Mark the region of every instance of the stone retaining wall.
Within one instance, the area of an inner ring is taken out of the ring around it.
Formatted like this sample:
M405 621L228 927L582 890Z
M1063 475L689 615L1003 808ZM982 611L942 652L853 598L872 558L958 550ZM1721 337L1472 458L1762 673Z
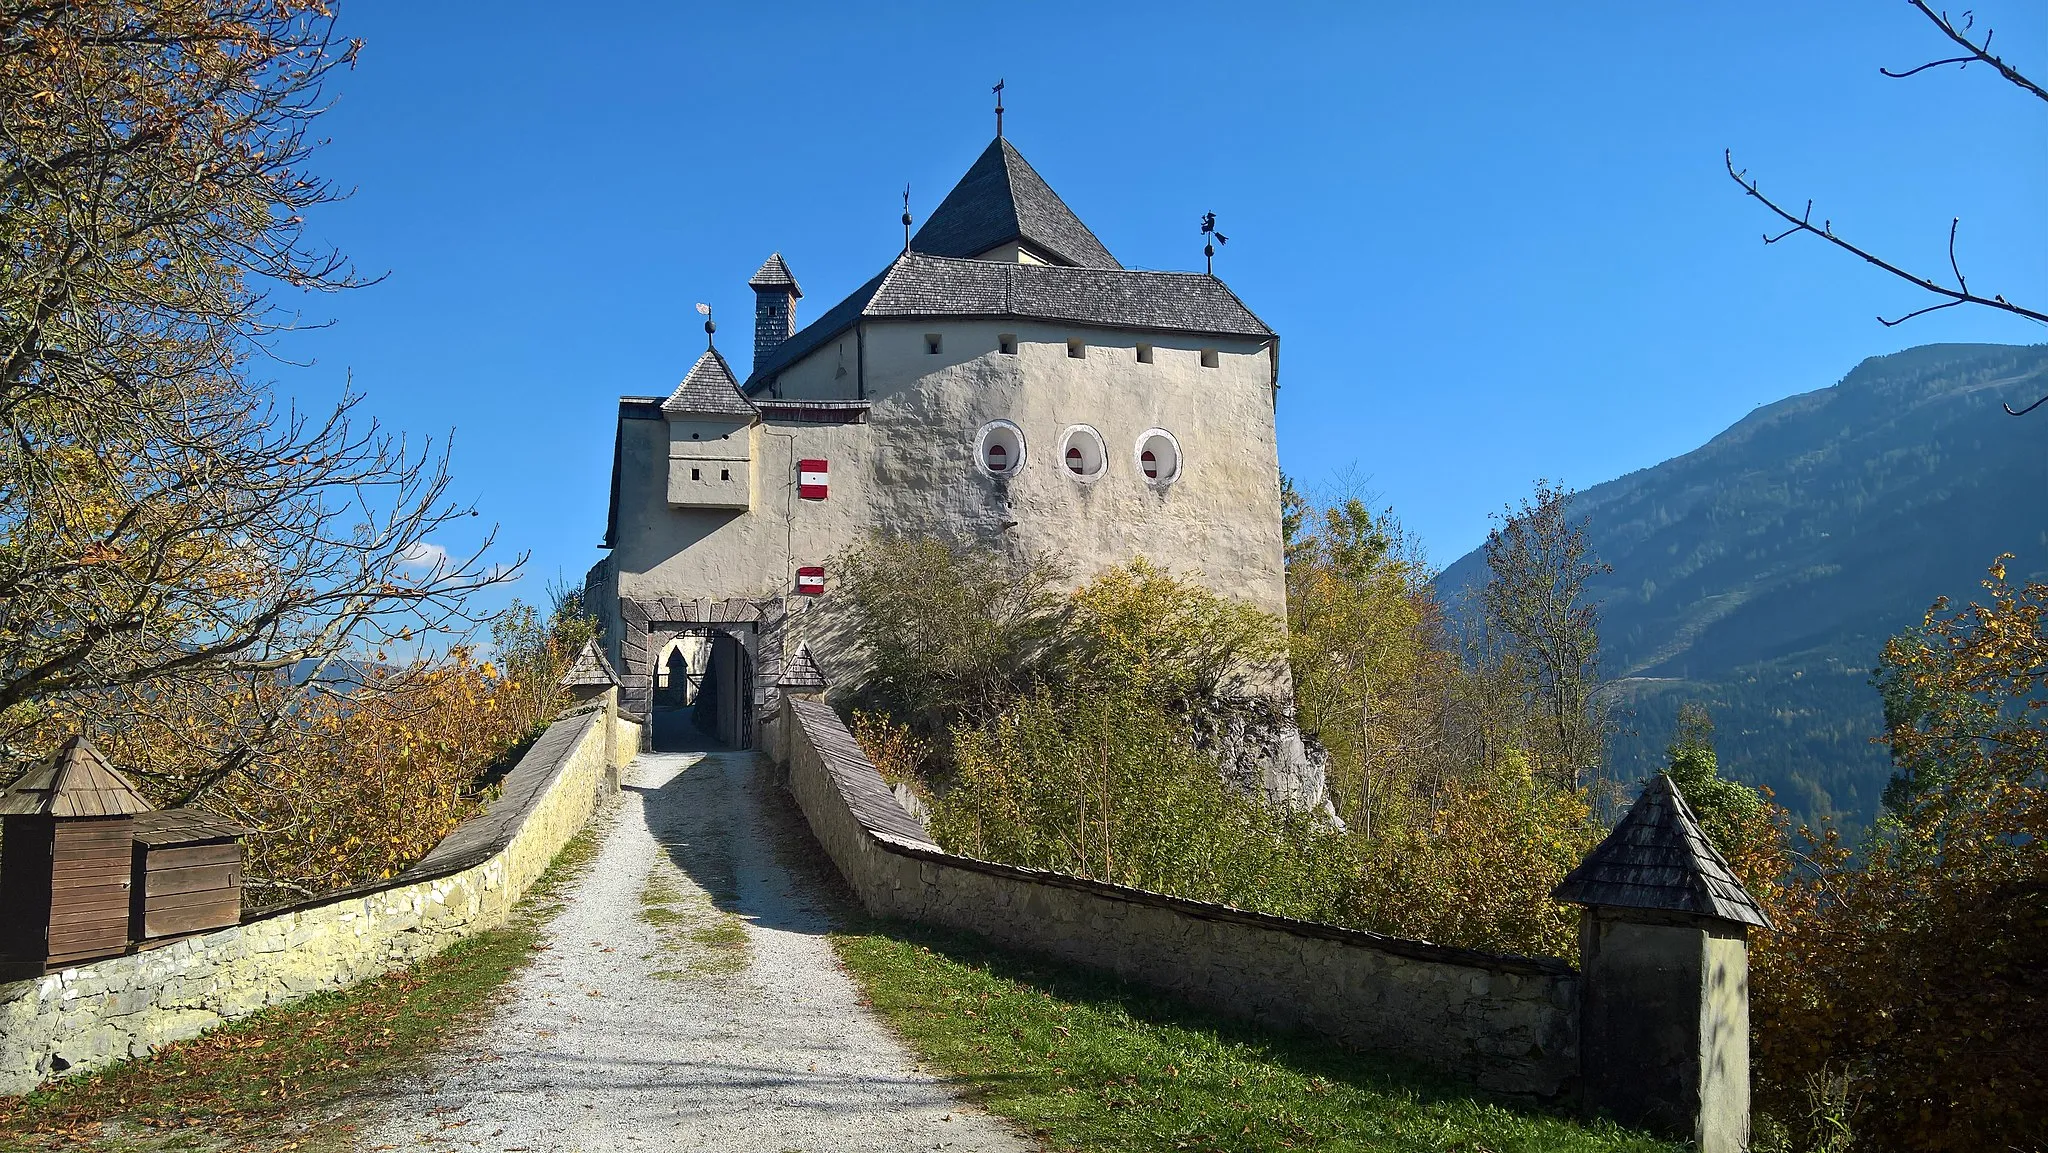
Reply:
M96 1068L313 992L341 988L430 956L462 937L499 924L564 845L586 825L601 795L615 788L616 770L638 750L638 726L613 728L614 707L597 702L552 724L504 779L501 794L484 812L458 826L426 859L391 881L249 916L242 924L145 951L70 968L32 980L0 984L0 1095L22 1094L57 1072Z
M1046 872L979 861L944 852L896 800L832 709L821 701L793 698L783 703L777 740L793 791L817 838L870 912L979 933L992 941L1107 971L1222 1012L1273 1027L1314 1031L1360 1048L1413 1058L1496 1092L1547 1100L1571 1095L1578 1072L1578 975L1562 961L1475 952L1259 914Z

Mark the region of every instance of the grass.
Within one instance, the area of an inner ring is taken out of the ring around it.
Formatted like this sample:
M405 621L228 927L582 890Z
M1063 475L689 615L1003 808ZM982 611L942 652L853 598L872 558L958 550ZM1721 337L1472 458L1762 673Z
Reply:
M710 894L685 894L659 866L646 880L641 891L638 918L657 929L663 951L676 961L675 967L658 969L652 974L658 979L677 981L729 975L744 971L750 963L750 939L740 916L718 909Z
M289 1150L316 1153L351 1149L365 1095L381 1084L419 1069L438 1045L479 1013L535 952L543 923L559 908L560 893L597 851L596 836L588 830L564 847L506 925L476 934L411 967L337 992L313 995L94 1073L65 1079L21 1098L0 1099L0 1152L95 1149L111 1153L234 1149Z
M950 1076L965 1095L1057 1150L1103 1153L1145 1150L1257 1151L1310 1150L1672 1153L1674 1147L1615 1127L1493 1102L1406 1064L1363 1056L1319 1040L1268 1033L1132 989L1113 979L995 950L973 939L888 922L834 937L840 957L875 1007L925 1062Z

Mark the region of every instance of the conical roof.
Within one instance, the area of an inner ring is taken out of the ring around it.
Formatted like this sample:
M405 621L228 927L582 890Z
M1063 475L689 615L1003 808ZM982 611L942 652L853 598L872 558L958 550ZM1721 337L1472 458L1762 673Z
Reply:
M800 645L794 656L785 662L784 668L776 683L777 688L803 690L824 690L827 686L827 682L806 645Z
M738 383L727 363L714 347L702 355L679 386L661 405L664 414L679 416L719 416L751 418L757 410L739 392Z
M81 735L70 738L48 763L26 774L0 795L0 814L66 817L119 816L151 811L153 807L122 774L112 768L90 741Z
M804 294L778 251L770 256L748 283L750 287L757 289L786 289L795 297L800 299Z
M1712 846L1675 784L1662 773L1649 783L1620 823L1551 893L1554 900L1582 905L1669 911L1770 928L1772 923L1736 877L1725 858Z
M1022 240L1064 264L1117 270L1121 265L1007 139L999 137L990 144L912 238L911 251L958 258L974 258L1007 243Z
M619 686L620 682L596 639L592 638L587 641L558 683L564 688L589 687L603 688Z

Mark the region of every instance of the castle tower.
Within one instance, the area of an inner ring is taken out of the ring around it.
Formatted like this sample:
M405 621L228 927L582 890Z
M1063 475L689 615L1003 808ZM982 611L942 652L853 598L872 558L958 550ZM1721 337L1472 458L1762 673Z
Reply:
M774 253L761 267L748 282L756 294L754 358L757 366L778 346L788 339L796 331L794 303L804 295L779 253Z

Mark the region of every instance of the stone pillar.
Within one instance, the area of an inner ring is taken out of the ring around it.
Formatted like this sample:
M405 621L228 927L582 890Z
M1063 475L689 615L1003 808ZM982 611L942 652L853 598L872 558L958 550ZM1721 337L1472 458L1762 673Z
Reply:
M1750 1089L1746 926L1712 918L1659 918L1634 909L1587 908L1582 914L1580 934L1581 1000L1581 1086L1586 1112L1673 1138L1690 1139L1701 1153L1737 1153L1748 1148Z
M1616 828L1553 892L1554 899L1583 905L1580 936L1580 1085L1585 1111L1690 1143L1701 1153L1740 1153L1748 1149L1750 1096L1747 932L1771 924L1709 841L1675 785L1662 775L1649 784Z

